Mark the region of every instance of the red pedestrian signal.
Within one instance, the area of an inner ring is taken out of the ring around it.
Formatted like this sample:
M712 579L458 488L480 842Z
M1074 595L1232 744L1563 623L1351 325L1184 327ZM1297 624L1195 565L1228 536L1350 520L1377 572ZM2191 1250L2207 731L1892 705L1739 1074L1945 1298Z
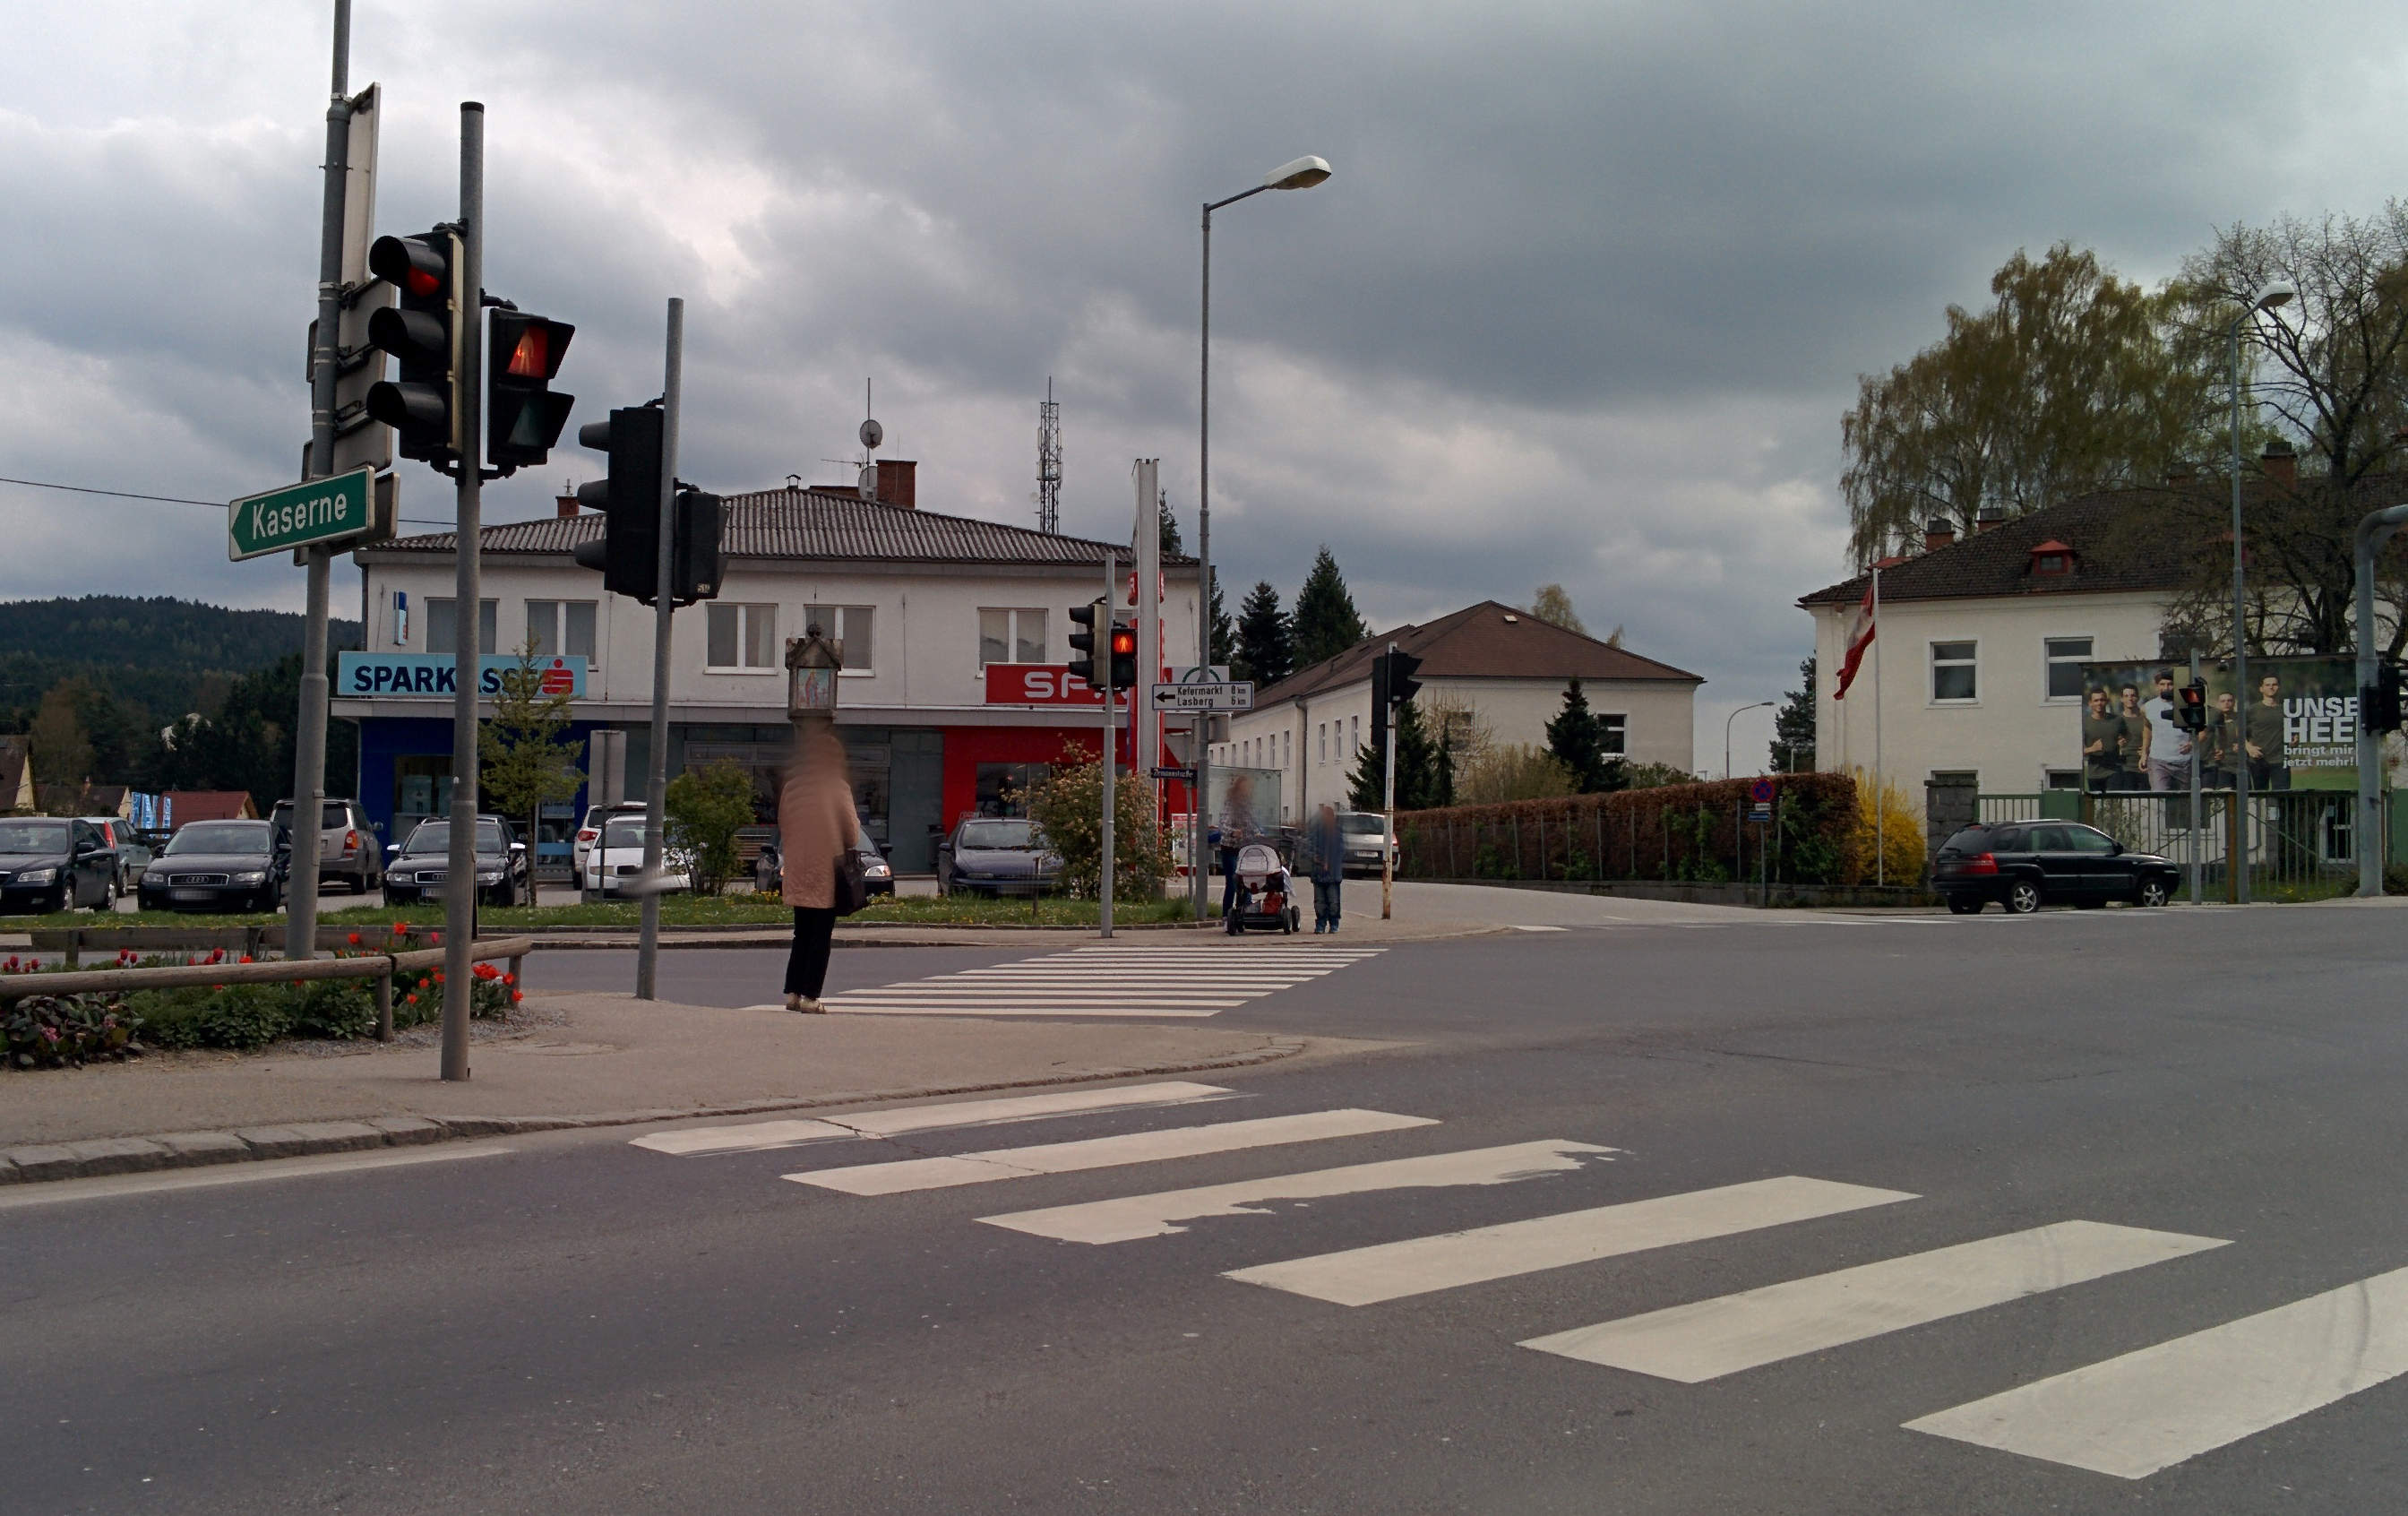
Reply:
M574 403L574 396L552 392L549 381L556 375L575 330L572 324L518 311L494 309L489 319L487 461L506 475L520 466L543 464L558 438Z
M1110 685L1114 691L1133 688L1137 681L1137 662L1138 641L1135 626L1115 621L1110 632Z

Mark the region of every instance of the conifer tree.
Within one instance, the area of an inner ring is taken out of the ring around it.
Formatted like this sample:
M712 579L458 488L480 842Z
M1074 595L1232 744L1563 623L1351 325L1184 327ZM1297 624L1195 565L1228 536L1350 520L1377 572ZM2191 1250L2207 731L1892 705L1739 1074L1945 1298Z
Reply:
M1398 758L1395 796L1397 811L1430 808L1442 804L1440 755L1419 715L1417 701L1408 701L1397 708ZM1365 745L1351 782L1350 798L1357 810L1381 811L1384 798L1386 726L1384 720L1374 720L1371 741Z
M1241 604L1236 627L1236 648L1232 662L1234 678L1252 680L1260 688L1275 684L1288 676L1296 666L1291 624L1274 585L1259 580Z
M1571 774L1580 793L1594 794L1623 787L1613 782L1616 759L1604 751L1601 723L1592 712L1577 678L1569 682L1561 709L1546 725L1547 751Z
M1369 635L1329 548L1323 544L1296 599L1292 622L1296 666L1308 666L1345 651Z

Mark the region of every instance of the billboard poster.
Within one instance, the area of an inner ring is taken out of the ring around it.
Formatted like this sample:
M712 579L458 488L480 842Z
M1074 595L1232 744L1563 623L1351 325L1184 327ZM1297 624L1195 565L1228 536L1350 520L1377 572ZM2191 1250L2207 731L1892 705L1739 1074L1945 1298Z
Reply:
M2190 681L2186 661L2088 662L2083 665L2084 698L2079 719L2084 788L2095 793L2187 792L2193 745L2200 759L2201 786L2208 790L2230 790L2244 764L2252 792L2352 791L2357 786L2358 687L2353 656L2252 658L2247 666L2248 691L2236 689L2229 665L2203 665L2208 711L2206 730L2193 735L2175 720L2175 688Z

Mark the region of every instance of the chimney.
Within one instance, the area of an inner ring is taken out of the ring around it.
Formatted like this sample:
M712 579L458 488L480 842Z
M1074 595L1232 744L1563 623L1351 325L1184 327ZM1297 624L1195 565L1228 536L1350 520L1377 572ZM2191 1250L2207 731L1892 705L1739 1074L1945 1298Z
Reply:
M882 503L905 508L916 508L916 461L882 459L877 462L877 499Z
M1925 551L1928 552L1952 545L1956 539L1954 523L1943 518L1936 518L1928 522L1925 536Z
M2293 449L2286 441L2277 438L2267 444L2260 456L2261 470L2269 480L2286 487L2297 485L2297 460Z
M1997 505L1985 505L1979 508L1975 528L1977 534L1988 531L2003 523L2006 518L2004 508Z
M557 515L561 518L569 518L579 515L580 508L576 494L568 493L556 496Z

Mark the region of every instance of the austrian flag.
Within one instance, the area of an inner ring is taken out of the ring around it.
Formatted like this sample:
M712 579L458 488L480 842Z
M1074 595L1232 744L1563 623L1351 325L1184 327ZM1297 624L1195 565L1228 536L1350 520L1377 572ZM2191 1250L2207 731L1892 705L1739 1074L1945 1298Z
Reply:
M1877 570L1875 581L1869 586L1850 630L1844 659L1838 674L1834 700L1843 699L1859 668L1867 650L1874 640L1877 599Z

